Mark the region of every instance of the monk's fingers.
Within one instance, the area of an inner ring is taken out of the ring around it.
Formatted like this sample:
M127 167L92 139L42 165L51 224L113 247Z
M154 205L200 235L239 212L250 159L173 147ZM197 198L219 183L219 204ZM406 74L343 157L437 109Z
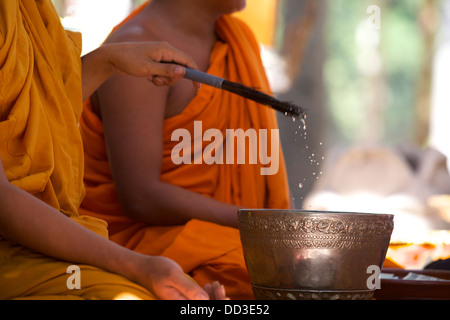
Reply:
M169 64L162 64L162 68L158 72L161 74L157 75L152 75L147 79L157 86L171 86L181 79L184 74L185 68L180 66ZM201 84L197 82L193 82L194 88L199 89L201 86ZM152 68L155 70L155 66ZM178 69L182 67L182 70Z
M191 69L198 70L198 66L193 59L179 50L173 47L166 42L161 42L156 45L159 46L159 55L153 57L153 60L161 62L171 67L165 68L166 74L159 74L171 78L171 72L174 72L178 75L184 76L185 70L183 67L183 71L177 69L177 66L187 67ZM197 90L201 87L200 83L193 81L193 85ZM169 84L172 85L173 83Z
M210 293L210 295L211 299L216 300L229 300L229 299L226 294L226 291L223 285L216 281L215 280L211 286Z
M161 76L152 76L148 79L156 86L170 86L174 84L178 79L173 79Z
M179 291L180 290L185 298L189 300L209 300L209 296L205 290L204 290L196 283L189 278L183 275L176 281L176 285Z
M152 73L149 79L151 82L157 86L171 86L181 79L185 73L185 67L179 65L166 63L161 63L150 61L149 64L150 64L149 69L151 69Z
M211 284L207 283L204 287L205 292L208 294L211 299L213 299L212 292L212 288Z
M185 274L180 266L172 260L162 257L150 257L153 261L152 265L156 268L152 271L153 285L153 290L161 299L178 300L208 300L209 296L192 278Z
M180 274L171 281L162 286L157 290L155 290L157 295L162 299L173 300L209 300L209 294L194 282L183 274Z
M229 300L229 299L226 294L226 291L223 285L222 285L217 281L215 281L211 284L207 283L204 287L204 289L209 296L211 300Z
M185 67L176 64L166 63L162 63L151 60L149 60L146 65L147 69L148 77L151 77L151 79L160 77L167 78L163 81L172 84L174 83L183 77L185 73Z
M159 61L169 63L173 63L178 65L182 65L192 69L198 69L197 65L193 59L179 50L175 48L166 42L158 42L159 50L159 57L155 58Z

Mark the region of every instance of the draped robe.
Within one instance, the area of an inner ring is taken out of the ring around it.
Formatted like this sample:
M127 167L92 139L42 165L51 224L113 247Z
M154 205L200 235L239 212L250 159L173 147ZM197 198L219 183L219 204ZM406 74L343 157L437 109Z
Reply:
M14 185L26 191L87 228L105 237L109 234L105 222L95 218L79 215L78 209L84 195L83 174L84 159L82 141L78 125L82 110L81 65L81 35L64 30L50 0L0 0L0 155L8 180ZM44 256L0 237L0 299L95 299L134 298L149 299L154 298L148 291L122 277L91 266L80 265L81 290L74 290L66 284L71 274L66 273L71 263Z
M163 255L174 260L201 285L217 280L224 284L228 295L233 299L249 299L253 297L242 251L238 229L194 219L181 226L155 226L133 221L125 215L119 203L108 159L102 122L93 111L91 102L87 100L80 125L85 148L86 171L85 180L87 195L81 206L82 212L107 221L111 233L110 238L119 244L139 252L151 255ZM267 145L271 146L271 132L278 129L275 111L231 93L204 85L180 114L164 120L162 165L160 180L223 202L249 208L268 208L285 209L289 207L289 195L285 164L280 143L276 149L267 151L278 154L279 168L274 175L261 175L261 169L268 166L261 163L251 164L248 158L245 164L229 163L205 163L175 164L172 158L172 152L179 142L172 139L172 135L176 130L185 129L194 137L195 122L201 122L203 132L209 129L218 129L222 134L222 150L226 149L226 129L267 130ZM260 55L259 45L250 29L241 21L229 15L224 15L216 22L216 32L220 40L216 43L210 56L208 73L270 93L270 89ZM212 141L203 141L202 151L209 147ZM130 15L126 22L142 10L143 6ZM246 148L248 156L248 145L240 147ZM192 141L192 151L196 142Z

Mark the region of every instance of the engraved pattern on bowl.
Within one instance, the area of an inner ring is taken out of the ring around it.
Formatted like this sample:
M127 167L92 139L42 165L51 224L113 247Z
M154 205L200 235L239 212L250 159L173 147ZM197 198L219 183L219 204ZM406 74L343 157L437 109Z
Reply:
M371 300L374 296L374 290L370 290L336 291L303 290L271 288L270 288L253 285L253 291L256 299L259 300Z
M367 268L372 265L376 265L381 268L385 258L393 228L393 215L340 212L329 212L294 210L240 210L238 218L239 228L247 267L253 285L267 288L288 290L339 291L356 291L367 290Z

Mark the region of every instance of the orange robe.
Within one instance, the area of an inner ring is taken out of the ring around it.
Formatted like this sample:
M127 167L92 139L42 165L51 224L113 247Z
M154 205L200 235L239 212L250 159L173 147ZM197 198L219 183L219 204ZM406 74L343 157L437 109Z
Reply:
M62 27L58 16L50 0L0 0L0 155L8 180L16 186L28 192L77 222L106 237L107 233L106 223L95 218L79 216L78 209L85 192L83 181L84 155L78 124L82 109L81 66L81 34L66 32ZM149 292L121 277L90 266L81 266L81 290L68 290L67 281L70 275L66 273L71 263L57 260L35 253L0 237L0 299L24 298L111 299L118 296L152 298Z
M104 133L101 121L93 112L89 101L86 101L80 125L83 139L85 143L85 159L86 163L85 180L87 195L81 206L81 212L106 220L109 225L111 240L136 251L150 255L163 255L174 260L201 285L216 280L224 283L228 295L233 299L252 299L250 280L246 270L238 229L198 220L192 220L182 226L153 226L132 221L124 215L119 203L108 162ZM187 129L194 138L194 121L201 121L203 132L210 128L220 129L225 140L227 129L258 129L277 130L276 116L274 111L266 107L227 92L204 85L183 112L164 121L164 146L160 180L220 201L249 208L274 208L283 209L289 207L289 194L284 159L280 148L271 152L279 152L279 170L277 174L269 176L260 175L261 164L189 164L175 165L171 158L172 149L180 142L171 140L172 133L179 128ZM269 93L270 90L261 59L258 44L249 28L239 20L227 15L217 20L216 31L220 40L215 46L211 55L208 73L250 86ZM203 149L211 142L203 142Z

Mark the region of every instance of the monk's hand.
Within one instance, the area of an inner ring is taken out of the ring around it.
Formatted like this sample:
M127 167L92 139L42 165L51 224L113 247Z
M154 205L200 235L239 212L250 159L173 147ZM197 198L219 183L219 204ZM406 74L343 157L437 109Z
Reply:
M138 275L136 280L147 288L157 296L157 298L164 300L209 300L210 298L208 293L194 282L192 279L185 274L180 266L172 260L161 256L146 256L137 266Z
M169 86L174 84L184 76L186 67L193 69L199 69L192 59L166 42L128 42L126 43L107 44L102 47L108 50L108 60L115 73L124 74L147 78L154 84L158 86ZM199 88L199 84L194 82L194 87Z

